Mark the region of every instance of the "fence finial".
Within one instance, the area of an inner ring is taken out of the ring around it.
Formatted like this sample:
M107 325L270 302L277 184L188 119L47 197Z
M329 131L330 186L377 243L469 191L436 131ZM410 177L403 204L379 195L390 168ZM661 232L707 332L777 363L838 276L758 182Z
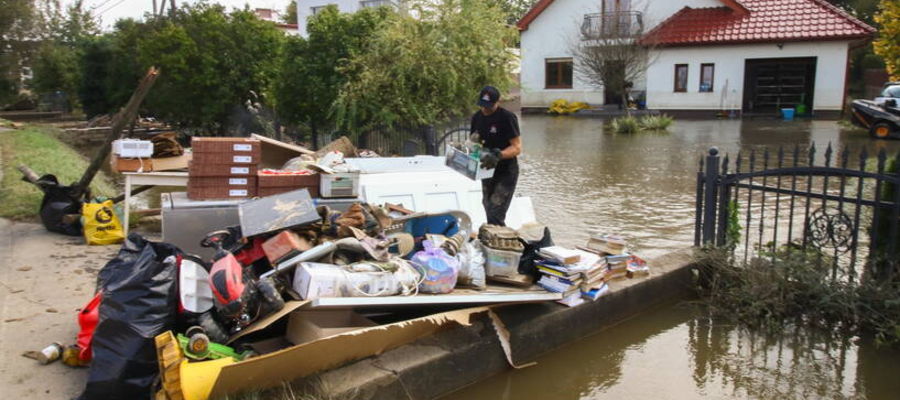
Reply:
M714 146L709 149L709 154L710 156L714 156L718 155L719 151L719 149L718 148Z

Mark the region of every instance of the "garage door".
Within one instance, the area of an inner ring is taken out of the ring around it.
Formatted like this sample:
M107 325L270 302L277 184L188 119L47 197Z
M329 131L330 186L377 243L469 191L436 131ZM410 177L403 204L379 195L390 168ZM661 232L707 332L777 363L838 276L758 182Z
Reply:
M746 60L745 69L744 113L777 113L782 108L795 108L798 114L808 113L812 111L816 65L816 57L800 58L752 59Z

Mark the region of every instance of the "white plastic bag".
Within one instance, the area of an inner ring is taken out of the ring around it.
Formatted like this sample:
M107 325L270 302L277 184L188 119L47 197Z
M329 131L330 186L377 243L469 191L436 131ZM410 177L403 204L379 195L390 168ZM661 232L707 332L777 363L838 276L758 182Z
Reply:
M481 248L479 241L475 240L463 244L457 256L460 263L460 269L457 284L468 286L480 290L486 289L485 257Z

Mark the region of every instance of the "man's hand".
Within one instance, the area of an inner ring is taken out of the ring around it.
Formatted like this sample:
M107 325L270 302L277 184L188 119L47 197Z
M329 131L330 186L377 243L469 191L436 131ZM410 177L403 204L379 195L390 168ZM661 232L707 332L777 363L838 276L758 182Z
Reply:
M482 153L481 158L481 168L486 169L491 169L495 168L501 159L501 150L496 148L492 148Z

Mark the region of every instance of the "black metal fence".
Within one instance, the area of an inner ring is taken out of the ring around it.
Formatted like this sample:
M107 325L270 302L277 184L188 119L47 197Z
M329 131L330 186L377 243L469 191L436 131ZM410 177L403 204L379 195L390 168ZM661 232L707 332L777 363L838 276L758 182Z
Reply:
M891 160L883 149L873 156L864 149L856 154L846 149L835 153L830 143L818 160L816 147L757 151L737 154L732 165L729 155L721 157L716 148L710 149L709 154L701 159L697 178L695 236L695 244L731 249L735 259L745 265L753 259L771 258L773 264L780 251L794 249L819 256L831 265L831 279L845 279L852 282L863 274L871 274L876 278L897 277L900 219L900 177L897 172L900 161L900 153Z
M352 140L357 147L374 151L380 155L387 156L442 155L446 144L463 141L468 137L469 131L468 121L463 119L457 119L450 122L435 125L419 126L413 126L398 124L387 127L370 128L353 130L339 129L325 130L329 133L316 132L316 148L320 148L333 140L345 135Z

